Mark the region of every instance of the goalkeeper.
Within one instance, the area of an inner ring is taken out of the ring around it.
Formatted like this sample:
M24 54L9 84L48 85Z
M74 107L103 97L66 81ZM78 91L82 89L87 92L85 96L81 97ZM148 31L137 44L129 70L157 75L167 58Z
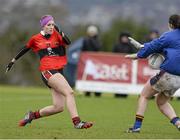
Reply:
M180 119L175 112L173 108L169 103L169 99L174 95L175 91L179 89L180 87L180 16L178 15L171 15L169 18L169 31L166 32L158 38L153 40L153 41L146 43L143 45L139 44L138 42L131 38L129 38L131 43L140 50L137 54L126 55L127 58L135 59L140 58L145 58L154 53L163 53L165 58L163 62L160 67L160 72L149 80L148 80L143 89L141 93L138 101L138 105L136 113L135 121L133 126L126 131L129 133L133 133L140 132L140 131L144 117L144 114L147 106L148 100L149 99L153 96L157 94L156 98L156 102L159 109L170 121L180 132Z

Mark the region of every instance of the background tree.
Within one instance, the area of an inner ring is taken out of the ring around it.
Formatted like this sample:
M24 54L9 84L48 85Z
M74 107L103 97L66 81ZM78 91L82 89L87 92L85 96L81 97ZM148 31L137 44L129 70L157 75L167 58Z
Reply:
M141 23L136 23L136 22L130 19L123 20L119 19L115 19L112 23L111 28L108 28L110 29L103 33L102 34L102 39L101 37L103 44L103 51L112 51L112 46L116 43L120 32L122 32L126 31L130 33L133 37L134 38L138 40L139 41L145 40L144 39L145 35L147 35L147 34L149 30L149 29L146 25L142 23L140 24Z

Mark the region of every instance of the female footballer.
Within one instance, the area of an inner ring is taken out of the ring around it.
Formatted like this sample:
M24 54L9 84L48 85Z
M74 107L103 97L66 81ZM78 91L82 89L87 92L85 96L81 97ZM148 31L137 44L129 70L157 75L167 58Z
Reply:
M134 59L139 58L147 58L150 54L157 53L163 53L165 59L161 65L160 66L160 72L149 80L145 85L140 95L140 97L138 101L138 105L136 113L135 122L133 126L133 127L128 129L127 132L132 133L136 132L140 132L145 111L147 106L148 100L149 99L156 94L157 94L156 98L156 102L159 109L170 121L179 131L180 129L180 119L175 112L173 108L168 101L180 87L180 16L175 14L176 15L171 15L169 18L169 23L168 23L170 31L166 32L159 37L158 39L154 39L153 41L146 43L143 45L136 43L138 42L135 43L136 47L141 48L138 52L137 54L128 55L125 57ZM130 39L130 42L133 43L133 39Z
M19 125L20 126L24 126L27 124L32 122L32 120L38 119L47 116L53 115L61 112L64 110L65 102L75 128L79 129L88 128L92 127L93 123L91 122L85 122L81 120L78 114L77 110L74 96L72 88L71 88L66 80L63 75L63 68L66 64L67 62L65 50L66 45L70 45L70 41L67 37L63 32L58 32L58 28L55 25L54 18L50 15L44 15L40 20L40 25L42 29L38 34L32 36L25 46L11 61L7 66L6 71L9 71L17 60L27 52L31 49L32 49L34 53L38 54L40 59L40 65L39 69L41 73L42 79L44 82L49 88L51 92L52 96L52 105L48 106L45 107L37 111L32 112L32 111L28 112L25 117L24 119L20 120Z

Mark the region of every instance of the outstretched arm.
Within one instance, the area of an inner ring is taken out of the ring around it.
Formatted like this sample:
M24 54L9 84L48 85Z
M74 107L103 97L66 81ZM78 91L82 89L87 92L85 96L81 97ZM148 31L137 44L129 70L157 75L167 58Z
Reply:
M6 74L9 70L10 72L10 70L14 64L16 60L17 60L27 52L31 49L29 48L23 47L18 53L9 63L6 67Z
M144 47L144 45L139 43L139 42L134 39L130 37L128 37L129 40L132 45L133 43L134 47L137 47L135 48L140 49Z
M137 54L138 53L133 53L135 54L131 54L125 55L125 58L134 59L138 59Z
M128 37L129 40L132 45L133 43L133 46L139 50L145 47L143 46L145 45L143 45L134 39L130 37ZM135 54L129 54L125 56L125 58L136 59L138 59L137 53L133 53Z

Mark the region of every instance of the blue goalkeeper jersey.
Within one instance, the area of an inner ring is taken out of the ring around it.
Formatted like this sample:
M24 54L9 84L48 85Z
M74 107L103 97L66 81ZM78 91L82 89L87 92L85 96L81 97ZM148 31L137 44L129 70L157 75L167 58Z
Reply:
M158 38L153 40L153 41L146 43L144 43L144 48L140 49L137 54L138 58L145 58L149 56L150 54L157 53L163 53L165 59L162 64L161 63L160 69L172 74L180 76L180 29L176 29L166 32L163 34Z

